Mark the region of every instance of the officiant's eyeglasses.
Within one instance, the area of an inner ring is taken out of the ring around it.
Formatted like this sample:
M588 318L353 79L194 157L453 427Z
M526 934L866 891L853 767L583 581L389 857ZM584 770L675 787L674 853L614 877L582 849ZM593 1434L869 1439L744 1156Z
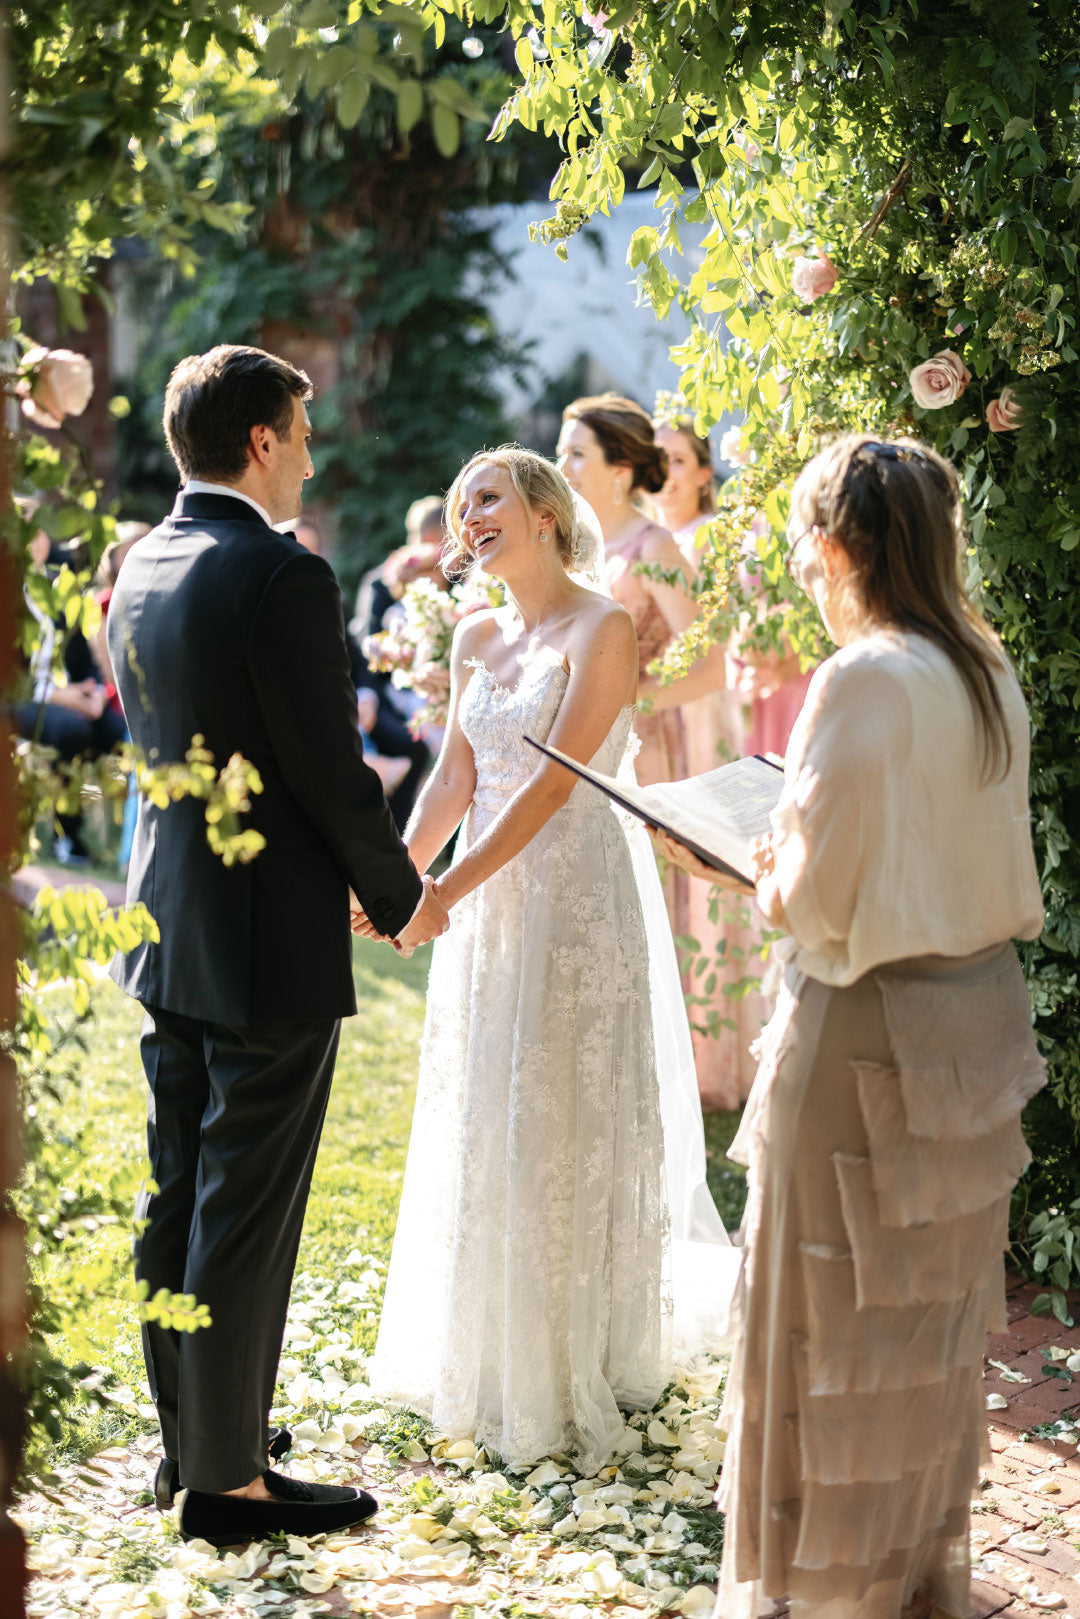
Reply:
M807 587L802 567L798 559L798 551L803 542L819 530L818 525L814 524L800 533L790 546L785 559L785 564L788 575L798 589L806 591Z

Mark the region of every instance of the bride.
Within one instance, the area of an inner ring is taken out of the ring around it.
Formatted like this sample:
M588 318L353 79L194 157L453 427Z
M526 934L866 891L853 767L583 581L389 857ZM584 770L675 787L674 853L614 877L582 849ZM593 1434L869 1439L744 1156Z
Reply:
M436 884L451 924L434 948L414 1122L377 1348L368 1374L373 1393L427 1414L443 1434L473 1437L516 1472L551 1453L568 1453L586 1473L603 1466L623 1432L622 1409L654 1404L680 1356L718 1346L737 1260L704 1183L703 1131L674 951L652 854L643 832L629 830L608 800L529 747L525 732L611 774L630 767L638 661L633 622L599 584L603 538L559 472L533 452L512 446L475 456L457 477L447 501L451 570L469 565L505 585L508 605L468 616L457 627L452 654L450 714L440 759L405 833L413 861L423 872L465 819L453 866Z

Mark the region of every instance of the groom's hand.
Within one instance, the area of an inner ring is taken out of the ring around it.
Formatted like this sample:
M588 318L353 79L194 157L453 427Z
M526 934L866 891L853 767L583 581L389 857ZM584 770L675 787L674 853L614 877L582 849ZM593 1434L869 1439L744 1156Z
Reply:
M430 876L425 876L423 880L425 892L422 904L410 922L393 941L395 948L404 956L410 956L415 949L445 932L449 925L448 913L435 892L434 881Z

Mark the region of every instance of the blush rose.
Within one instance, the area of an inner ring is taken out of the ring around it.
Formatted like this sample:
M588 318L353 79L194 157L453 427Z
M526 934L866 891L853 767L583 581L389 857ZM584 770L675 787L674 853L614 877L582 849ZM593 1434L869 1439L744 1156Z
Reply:
M792 290L799 299L805 302L811 302L831 291L838 278L838 271L829 257L820 253L815 257L800 256L795 259L791 279Z
M971 380L971 374L956 353L946 348L913 369L908 376L915 403L925 409L940 409L955 403Z
M998 397L989 402L986 412L987 424L991 431L998 433L1017 430L1024 412L1011 387L1006 386Z
M40 346L27 351L22 366L33 374L23 379L18 390L22 393L22 410L37 426L53 430L61 427L64 417L82 415L93 393L93 369L88 357L67 349L49 350Z

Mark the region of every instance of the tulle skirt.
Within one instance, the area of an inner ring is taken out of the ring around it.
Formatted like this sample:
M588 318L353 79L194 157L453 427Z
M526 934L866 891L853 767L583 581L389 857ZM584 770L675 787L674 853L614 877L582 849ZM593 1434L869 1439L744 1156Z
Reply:
M1003 1259L1011 1189L1028 1161L1019 1112L1045 1077L1031 1031L1029 1001L1014 949L1006 944L965 959L926 958L892 964L841 990L807 979L789 967L764 1043L761 1065L732 1156L750 1168L745 1263L733 1306L734 1358L724 1407L730 1442L718 1502L728 1517L717 1614L730 1619L767 1611L785 1595L797 1611L893 1619L917 1592L957 1617L968 1613L968 1518L986 1433L982 1365L986 1332L1004 1328Z

